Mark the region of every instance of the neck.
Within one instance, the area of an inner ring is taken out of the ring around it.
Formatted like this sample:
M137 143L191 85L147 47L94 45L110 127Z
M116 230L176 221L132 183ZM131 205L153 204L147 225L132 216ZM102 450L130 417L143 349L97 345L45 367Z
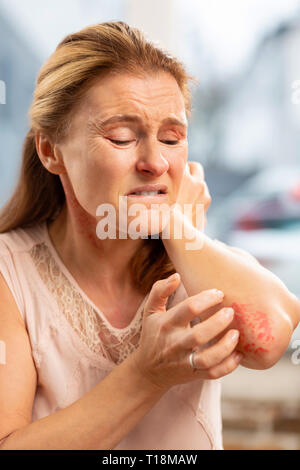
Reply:
M129 267L131 258L144 241L140 239L134 240L130 238L124 239L108 239L102 240L98 238L96 232L97 220L91 216L74 200L70 200L67 195L66 202L57 218L48 225L48 231L54 246L64 263L72 273L76 276L83 279L88 283L92 285L101 283L104 289L122 292L131 284L129 277Z

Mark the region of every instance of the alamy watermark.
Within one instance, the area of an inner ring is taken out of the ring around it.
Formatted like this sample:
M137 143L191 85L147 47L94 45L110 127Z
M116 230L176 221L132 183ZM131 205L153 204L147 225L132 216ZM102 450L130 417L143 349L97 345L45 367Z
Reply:
M171 206L165 203L156 203L149 206L142 203L137 203L131 204L127 209L127 197L119 196L118 239L137 239L141 238L146 239L150 237L155 238L169 239L171 238L193 240L191 243L186 242L186 250L200 250L203 246L204 240L201 232L204 232L205 216L204 204L200 203L194 204L184 204L182 209L178 203L175 203ZM97 237L102 240L107 239L117 239L117 216L115 206L111 204L107 203L98 205L96 212L96 216L102 216L102 219L97 223L96 232ZM133 219L128 224L128 217ZM178 215L171 218L172 214ZM195 221L196 227L191 221Z
M296 350L292 353L291 360L294 365L299 365L300 363L300 340L298 339L293 341L291 346L293 350L294 349Z
M6 104L6 85L4 81L2 80L0 80L0 104Z

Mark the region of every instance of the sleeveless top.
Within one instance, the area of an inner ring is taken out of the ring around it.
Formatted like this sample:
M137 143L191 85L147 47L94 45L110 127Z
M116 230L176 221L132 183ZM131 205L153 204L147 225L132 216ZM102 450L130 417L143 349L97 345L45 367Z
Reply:
M25 229L19 228L0 234L0 270L13 296L20 313L24 321L30 342L38 381L32 411L32 421L38 420L68 406L79 399L102 380L138 346L142 323L144 305L149 295L146 295L128 326L124 328L116 328L110 324L103 313L82 290L64 264L54 246L48 232L47 221ZM157 449L222 449L222 425L220 407L220 380L204 380L200 379L189 383L176 385L169 389L155 405L121 441L113 448L118 450ZM167 309L188 297L182 282L175 292L168 298Z

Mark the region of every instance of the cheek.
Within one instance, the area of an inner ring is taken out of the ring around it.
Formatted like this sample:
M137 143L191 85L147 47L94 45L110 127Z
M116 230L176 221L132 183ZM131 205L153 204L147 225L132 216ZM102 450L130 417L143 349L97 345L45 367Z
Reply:
M105 159L104 161L89 154L88 154L83 157L73 160L72 164L67 167L66 166L68 177L70 181L76 198L81 207L87 212L94 217L96 217L96 211L99 204L104 203L110 203L110 194L113 190L113 181L117 181L119 178L117 170L114 167L107 165Z

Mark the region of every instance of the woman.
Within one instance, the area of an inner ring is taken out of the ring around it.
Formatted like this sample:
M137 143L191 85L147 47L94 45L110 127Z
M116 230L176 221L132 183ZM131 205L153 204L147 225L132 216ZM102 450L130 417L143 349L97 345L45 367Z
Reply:
M239 364L256 369L270 367L281 357L299 320L299 303L280 281L246 253L211 240L199 230L194 217L197 204L209 205L210 200L200 164L187 163L187 117L190 112L189 78L180 62L144 39L141 33L121 21L91 26L66 37L40 71L30 112L31 126L24 144L21 174L15 193L3 209L1 217L1 335L7 350L6 364L1 367L0 434L2 449L221 449L220 384L217 379L233 371ZM159 201L172 208L169 213L169 237L164 237L166 227L160 219L156 238L148 238L154 233L141 223L141 237L123 237L130 224L120 229L118 210L115 225L117 237L106 238L98 232L102 203L119 209L125 199L128 207L128 222L132 221L131 207L138 201L144 205L147 220L152 219L150 204ZM176 239L173 228L183 224L202 248L186 250L186 235ZM193 210L189 216L179 209L183 203L191 204Z

